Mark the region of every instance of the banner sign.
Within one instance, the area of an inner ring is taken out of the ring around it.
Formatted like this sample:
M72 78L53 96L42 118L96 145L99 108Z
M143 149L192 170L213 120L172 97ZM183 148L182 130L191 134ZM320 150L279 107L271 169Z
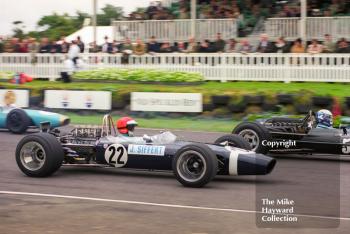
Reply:
M21 107L22 108L29 107L29 90L11 89L0 89L0 107L11 106Z
M147 92L133 92L131 95L131 111L144 111L167 112L202 112L202 94L198 93L169 93Z
M66 109L81 109L102 110L111 110L111 92L105 91L83 91L61 90L45 90L44 103L45 107L49 108Z

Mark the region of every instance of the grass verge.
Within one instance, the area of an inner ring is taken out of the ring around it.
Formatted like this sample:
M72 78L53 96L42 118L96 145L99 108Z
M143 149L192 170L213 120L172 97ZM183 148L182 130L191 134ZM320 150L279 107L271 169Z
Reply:
M159 117L155 118L148 119L144 118L137 118L136 120L138 123L139 127L145 128L166 129L176 129L196 131L221 132L230 133L234 127L238 122L230 120L211 120L194 118L186 117L174 119L170 118L164 118ZM71 124L85 124L98 125L102 124L102 120L103 114L98 114L88 115L84 116L73 113L64 113L71 118ZM115 121L121 116L113 116L113 118Z

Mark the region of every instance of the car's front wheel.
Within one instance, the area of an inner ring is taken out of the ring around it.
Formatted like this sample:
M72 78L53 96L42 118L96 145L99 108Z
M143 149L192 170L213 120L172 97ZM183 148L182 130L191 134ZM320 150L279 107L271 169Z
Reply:
M48 176L52 174L58 170L62 164L64 157L64 153L61 145L56 138L52 135L48 133L37 133L24 137L18 144L16 150L16 161L18 166L23 173L29 176L34 177L44 177Z
M202 187L208 183L214 178L217 173L218 169L218 161L213 151L206 145L197 143L199 144L193 144L187 145L183 147L175 154L172 165L175 176L179 182L185 186L190 187Z

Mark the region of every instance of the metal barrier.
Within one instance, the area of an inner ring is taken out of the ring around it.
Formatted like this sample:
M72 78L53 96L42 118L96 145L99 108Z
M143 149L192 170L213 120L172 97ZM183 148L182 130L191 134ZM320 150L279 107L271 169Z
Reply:
M149 40L151 36L155 36L159 42L163 42L167 41L169 42L188 41L188 39L191 35L191 20L186 19L184 20L151 20L129 21L113 21L112 25L114 28L114 35L117 36L128 37L133 41L139 38L145 41ZM212 40L216 39L216 35L219 31L222 35L222 39L226 39L237 37L237 23L236 19L196 19L196 40L201 41L207 39Z
M325 34L331 34L335 38L339 38L343 37L348 38L350 37L350 17L308 17L306 20L306 35L309 40L314 38L319 39L323 39ZM265 28L268 35L272 37L278 37L283 36L290 39L294 39L300 37L300 18L292 18L270 18L266 20Z
M318 54L314 55L308 54L263 54L253 53L245 55L240 53L190 54L173 53L169 54L160 54L137 56L131 55L127 64L122 64L122 59L120 54L111 55L107 54L98 53L96 54L84 54L83 56L85 63L84 69L109 68L129 68L162 69L172 71L180 71L199 72L208 80L230 81L237 80L278 81L288 82L295 81L338 82L350 82L350 54ZM65 55L59 54L38 54L35 58L28 54L0 54L0 71L5 71L24 72L38 78L48 78L53 81L60 76L60 72L64 70L63 62Z

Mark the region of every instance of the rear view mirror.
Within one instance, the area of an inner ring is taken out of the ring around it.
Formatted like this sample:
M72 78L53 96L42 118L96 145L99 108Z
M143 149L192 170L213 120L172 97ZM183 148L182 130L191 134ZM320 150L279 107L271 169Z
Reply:
M41 122L40 125L40 131L43 132L49 132L50 128L51 130L51 126L50 122Z

